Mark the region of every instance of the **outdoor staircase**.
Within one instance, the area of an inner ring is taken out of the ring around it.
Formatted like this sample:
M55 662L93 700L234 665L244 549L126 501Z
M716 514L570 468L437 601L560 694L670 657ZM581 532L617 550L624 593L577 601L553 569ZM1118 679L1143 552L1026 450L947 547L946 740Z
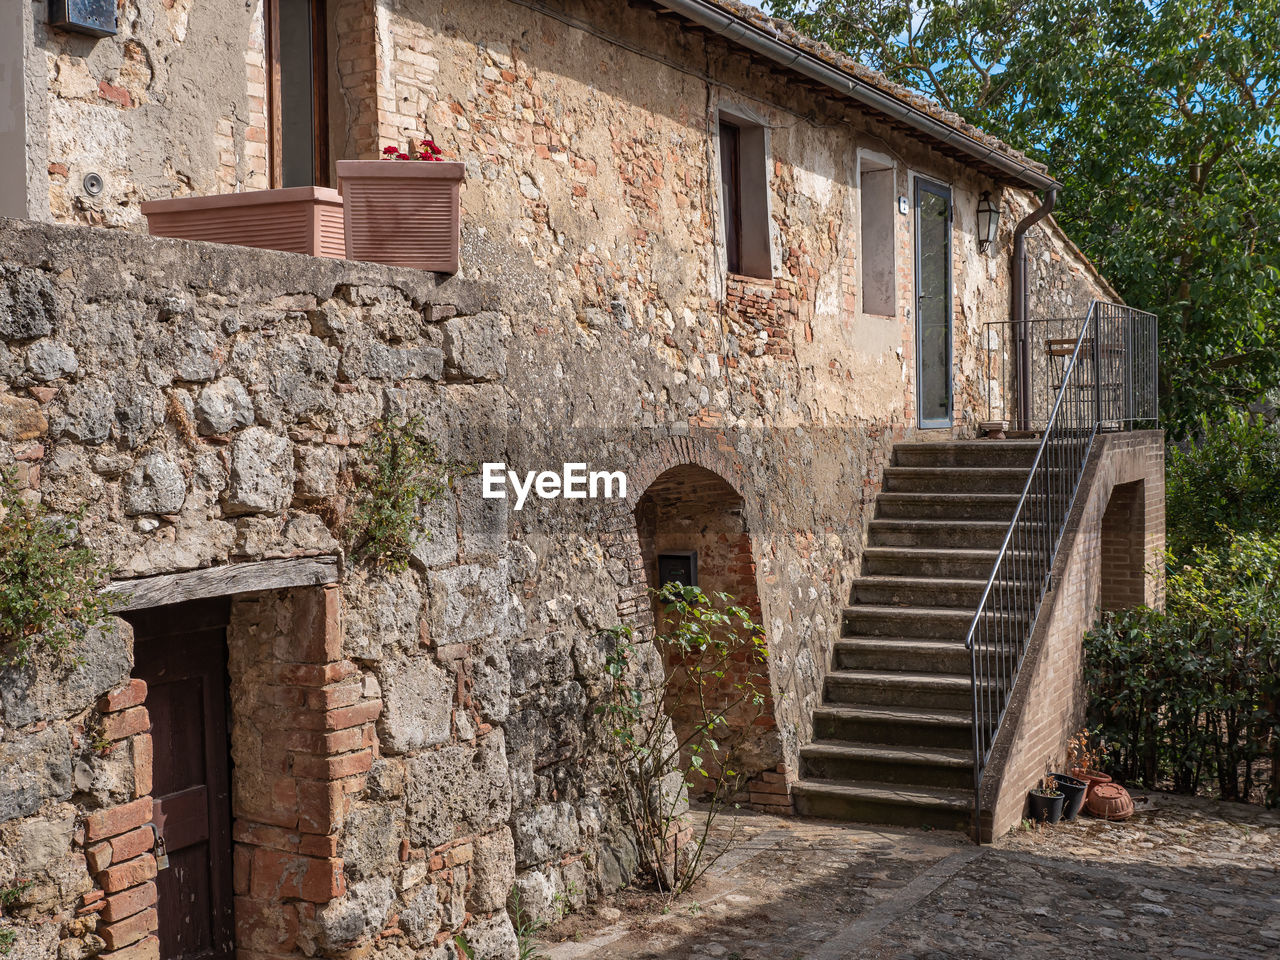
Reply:
M970 660L964 641L1035 457L1039 440L898 443L886 471L863 555L862 574L855 582L826 680L823 703L814 711L814 741L801 749L800 780L792 785L796 812L826 818L968 830L973 803L973 702Z

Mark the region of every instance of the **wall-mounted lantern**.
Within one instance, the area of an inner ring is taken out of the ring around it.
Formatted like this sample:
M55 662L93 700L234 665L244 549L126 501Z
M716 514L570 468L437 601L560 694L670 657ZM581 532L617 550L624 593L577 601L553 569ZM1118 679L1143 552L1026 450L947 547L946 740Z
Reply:
M979 248L982 253L989 253L995 248L999 224L999 206L992 200L991 191L983 191L977 207Z
M69 31L81 33L96 37L114 36L117 31L116 8L116 0L48 0L48 21L50 26Z

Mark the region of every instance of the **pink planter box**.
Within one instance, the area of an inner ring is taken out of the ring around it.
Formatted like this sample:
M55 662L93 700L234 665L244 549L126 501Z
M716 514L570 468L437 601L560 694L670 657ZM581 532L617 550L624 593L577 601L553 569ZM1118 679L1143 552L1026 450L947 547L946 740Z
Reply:
M288 188L199 197L183 197L143 203L141 208L148 221L148 232L153 235L286 251L339 259L345 255L343 203L337 190L318 187L294 187Z
M337 161L339 188L346 206L345 233L347 258L456 274L459 265L460 189L466 167L462 162L375 160L371 161Z

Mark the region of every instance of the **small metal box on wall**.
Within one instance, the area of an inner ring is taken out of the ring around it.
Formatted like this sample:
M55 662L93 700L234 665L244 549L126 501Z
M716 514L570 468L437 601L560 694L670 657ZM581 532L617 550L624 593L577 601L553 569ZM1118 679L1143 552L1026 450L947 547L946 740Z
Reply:
M685 586L697 586L697 551L675 551L658 554L658 583L661 587L668 583L675 582Z
M116 8L116 0L48 0L48 20L50 26L69 31L82 33L96 37L114 36L117 31Z

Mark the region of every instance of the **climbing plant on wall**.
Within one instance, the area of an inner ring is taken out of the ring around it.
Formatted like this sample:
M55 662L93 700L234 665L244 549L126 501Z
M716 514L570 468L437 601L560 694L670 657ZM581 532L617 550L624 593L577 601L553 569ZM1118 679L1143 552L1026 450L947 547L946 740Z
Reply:
M47 656L58 661L66 656L75 638L87 628L101 624L109 612L109 600L99 592L109 578L109 571L92 550L80 542L78 518L54 513L18 485L11 470L0 473L0 631L0 664L26 665Z
M353 510L346 528L348 544L352 557L399 571L406 567L416 544L427 535L420 521L421 509L444 493L448 480L447 466L440 460L437 445L428 435L424 419L416 416L403 420L385 418L374 425L369 439L361 451L360 463L354 475L355 496Z

